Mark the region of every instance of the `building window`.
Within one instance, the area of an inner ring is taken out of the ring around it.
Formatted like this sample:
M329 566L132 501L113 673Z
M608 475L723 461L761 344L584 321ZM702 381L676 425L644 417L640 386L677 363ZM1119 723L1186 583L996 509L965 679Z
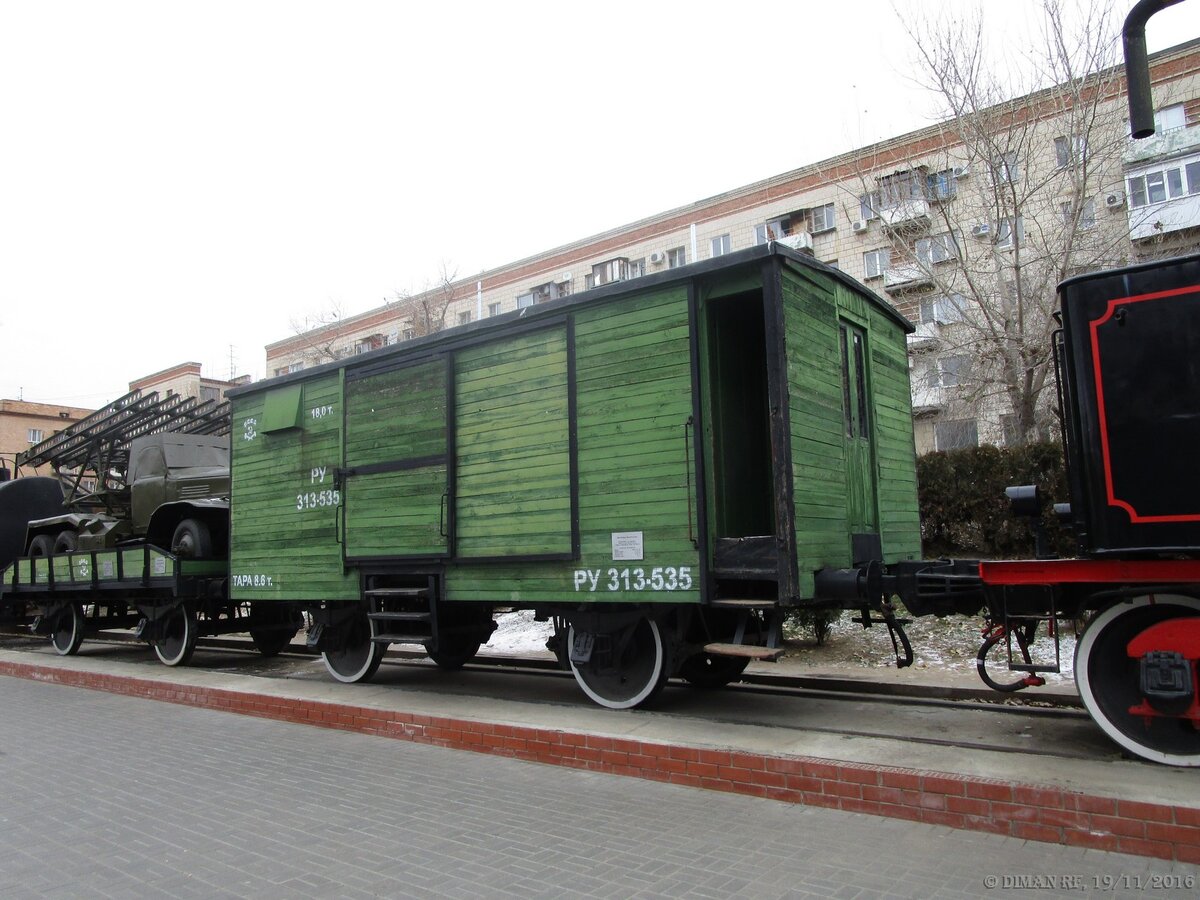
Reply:
M628 278L634 278L643 277L645 274L646 261L644 257L638 259L629 261L627 275Z
M935 324L942 325L955 323L963 320L966 301L962 295L956 294L930 296L921 299L919 305L919 319L921 324Z
M533 293L527 293L517 297L517 309L521 309L533 306L536 301Z
M927 191L929 199L939 201L944 201L952 199L956 196L957 188L957 179L953 169L946 169L927 175Z
M1128 178L1127 185L1131 208L1137 208L1152 204L1161 203L1188 195L1200 194L1200 162L1193 162L1182 166L1176 166L1152 172L1148 172Z
M860 208L860 219L864 221L868 221L878 217L878 210L880 206L880 192L877 190L859 196Z
M202 402L213 401L219 401L221 397L220 389L216 387L202 385L200 388L200 399Z
M460 325L470 324L472 315L470 310L468 310L457 313L457 324Z
M880 188L878 192L881 208L889 208L902 205L914 200L921 200L926 199L927 184L925 174L922 170L914 169L895 173L891 175L880 177L879 182Z
M500 315L502 306L501 302L496 302L488 304L488 316L491 317Z
M27 438L30 445L38 444L44 440L44 433L42 429L30 428L27 431Z
M1066 136L1059 136L1054 139L1054 145L1057 168L1062 169L1082 163L1087 157L1087 144L1085 135L1075 134Z
M1185 104L1176 104L1158 110L1155 114L1155 123L1156 133L1159 134L1186 126Z
M935 425L935 446L937 450L944 451L978 446L978 431L976 419L950 420L938 421Z
M956 387L964 384L970 369L970 358L966 356L947 356L938 360L935 366L930 369L928 387L933 388L945 388Z
M1078 227L1081 231L1093 228L1096 223L1094 198L1088 198L1082 205L1078 217ZM1074 201L1065 201L1060 204L1060 210L1064 226L1069 228L1076 224Z
M789 220L786 216L770 220L763 224L756 225L754 229L754 245L758 246L781 238L789 234Z
M991 170L993 183L998 184L1015 183L1020 180L1020 167L1019 156L1016 150L1002 154L992 161Z
M668 263L668 268L677 268L686 265L687 261L685 247L677 247L667 251Z
M864 279L880 278L890 266L890 248L881 248L865 252L863 256L864 262Z
M1023 221L1021 217L1005 217L998 222L996 245L997 249L1010 249L1020 244L1023 240Z
M373 334L358 340L353 347L353 353L356 355L367 353L380 348L386 345L386 340L384 334Z
M957 243L952 233L947 232L916 241L916 253L918 261L926 266L952 260L958 258L958 248Z
M833 230L836 226L836 211L833 203L829 203L809 209L810 232L817 233Z
M729 233L711 239L711 257L715 258L727 254L731 252L731 239Z

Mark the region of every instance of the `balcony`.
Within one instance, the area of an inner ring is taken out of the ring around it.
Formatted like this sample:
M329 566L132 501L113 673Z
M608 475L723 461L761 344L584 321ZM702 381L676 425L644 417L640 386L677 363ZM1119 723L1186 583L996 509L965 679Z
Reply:
M893 265L884 271L884 287L890 291L904 291L927 286L931 281L931 277L925 268L917 262Z
M936 348L940 342L940 327L935 323L922 323L917 326L916 331L907 336L907 346L910 353L922 352Z
M927 199L909 199L896 204L882 207L878 211L878 216L883 227L895 230L899 230L922 227L928 224L930 217L930 205Z
M1170 129L1143 140L1130 140L1123 158L1126 165L1135 165L1200 149L1200 126Z

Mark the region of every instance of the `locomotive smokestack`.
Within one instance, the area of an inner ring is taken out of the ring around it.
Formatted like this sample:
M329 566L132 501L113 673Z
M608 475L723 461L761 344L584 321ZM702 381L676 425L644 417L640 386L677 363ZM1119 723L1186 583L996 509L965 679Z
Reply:
M1125 62L1127 89L1130 118L1131 136L1136 139L1150 137L1155 133L1153 104L1145 36L1145 24L1151 16L1181 0L1139 0L1127 17L1122 31Z

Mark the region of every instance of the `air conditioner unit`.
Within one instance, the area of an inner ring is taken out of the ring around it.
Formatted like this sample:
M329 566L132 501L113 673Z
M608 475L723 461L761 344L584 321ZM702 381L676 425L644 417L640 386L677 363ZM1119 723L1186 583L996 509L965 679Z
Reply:
M990 223L976 223L971 229L971 233L973 237L981 239L986 238L991 234L991 227Z
M653 251L649 258L651 263L656 265L661 264L665 261L665 253L662 251Z
M1117 209L1124 206L1126 198L1124 192L1116 192L1108 194L1105 198L1105 206L1109 209Z
M970 168L966 165L958 166L953 167L952 172L953 176L957 179L966 177L970 175Z
M558 282L570 282L572 279L572 273L569 271L565 271L560 274L558 278Z
M852 223L852 231L857 234L867 232L870 223L866 220L857 220Z

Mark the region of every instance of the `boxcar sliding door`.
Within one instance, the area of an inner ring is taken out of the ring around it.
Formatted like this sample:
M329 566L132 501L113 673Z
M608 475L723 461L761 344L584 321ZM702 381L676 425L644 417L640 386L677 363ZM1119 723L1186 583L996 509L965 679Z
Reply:
M381 370L376 367L346 373L345 393L344 500L344 552L347 560L446 557L449 547L448 372L448 357L441 356Z

